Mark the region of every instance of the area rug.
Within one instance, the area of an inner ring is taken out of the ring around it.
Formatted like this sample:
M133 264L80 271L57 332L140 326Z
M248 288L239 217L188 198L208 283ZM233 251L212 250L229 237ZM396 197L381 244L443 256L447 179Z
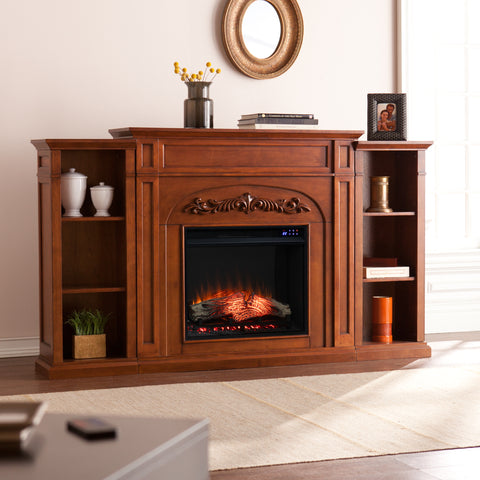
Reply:
M260 380L163 385L0 397L0 401L22 400L27 401L48 401L48 411L54 413L139 416L145 417L208 418L210 422L209 463L212 470L413 452L474 446L480 446L480 366L460 366L454 367L398 370L394 371L295 377Z

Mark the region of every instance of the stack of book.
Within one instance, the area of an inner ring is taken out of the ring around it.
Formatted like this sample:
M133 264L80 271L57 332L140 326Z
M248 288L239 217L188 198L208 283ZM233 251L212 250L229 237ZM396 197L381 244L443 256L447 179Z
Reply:
M238 122L238 127L242 129L313 129L318 128L318 120L314 118L314 114L274 113L257 113L251 114L242 115Z
M39 424L45 412L47 404L44 402L0 402L0 454L19 452L26 447L31 437L35 427Z

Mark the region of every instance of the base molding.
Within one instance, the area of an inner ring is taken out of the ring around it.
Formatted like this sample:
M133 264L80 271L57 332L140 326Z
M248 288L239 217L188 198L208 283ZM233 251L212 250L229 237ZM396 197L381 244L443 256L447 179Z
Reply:
M371 343L354 347L319 348L314 350L300 349L288 353L236 354L185 355L161 358L139 359L112 358L108 359L69 360L59 365L50 365L47 359L38 358L36 362L36 370L50 379L106 376L132 374L144 374L220 370L317 364L324 364L361 363L365 361L396 359L411 359L426 358L431 356L431 348L424 342L395 342L387 345Z
M16 357L35 356L39 356L39 337L22 337L20 338L6 338L0 339L0 358L11 358Z

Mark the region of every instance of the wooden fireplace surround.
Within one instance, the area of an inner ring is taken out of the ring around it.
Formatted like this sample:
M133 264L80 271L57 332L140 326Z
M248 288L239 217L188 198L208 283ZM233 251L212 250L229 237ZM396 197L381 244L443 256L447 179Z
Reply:
M41 297L41 351L36 367L51 378L64 377L215 369L430 356L430 349L424 342L423 309L423 239L424 151L430 143L410 142L358 142L361 131L280 130L263 131L128 128L111 130L112 140L33 140L38 152ZM309 232L308 273L308 334L274 337L184 340L183 257L185 226L220 226L269 225L307 225ZM61 218L60 174L73 166L89 176L89 187L100 181L115 185L115 199L110 219L95 219L87 202L80 220ZM114 313L108 333L107 359L73 360L70 349L71 334L63 323L70 309L86 306L107 308ZM391 195L393 204L412 203L408 208L385 219L392 234L375 233L377 218L364 217L369 195L363 172L377 174L380 165L384 165L384 172L415 183L406 190L398 189ZM370 342L368 298L377 286L383 293L398 295L396 340L387 345ZM399 253L416 271L410 278L367 285L362 275L363 253L374 255ZM400 230L408 232L407 247L399 246L395 238ZM389 248L378 244L386 238L393 245ZM414 200L402 200L402 195L414 195ZM413 306L405 310L400 304L408 302ZM82 240L92 245L84 250Z

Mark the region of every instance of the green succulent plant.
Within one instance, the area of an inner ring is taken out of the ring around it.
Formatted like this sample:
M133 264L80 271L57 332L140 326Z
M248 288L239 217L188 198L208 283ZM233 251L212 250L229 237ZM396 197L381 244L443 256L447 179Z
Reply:
M80 311L75 310L70 314L65 323L73 327L75 331L75 335L92 335L103 334L105 330L105 326L111 314L110 313L106 314L97 309L94 311L84 309Z

